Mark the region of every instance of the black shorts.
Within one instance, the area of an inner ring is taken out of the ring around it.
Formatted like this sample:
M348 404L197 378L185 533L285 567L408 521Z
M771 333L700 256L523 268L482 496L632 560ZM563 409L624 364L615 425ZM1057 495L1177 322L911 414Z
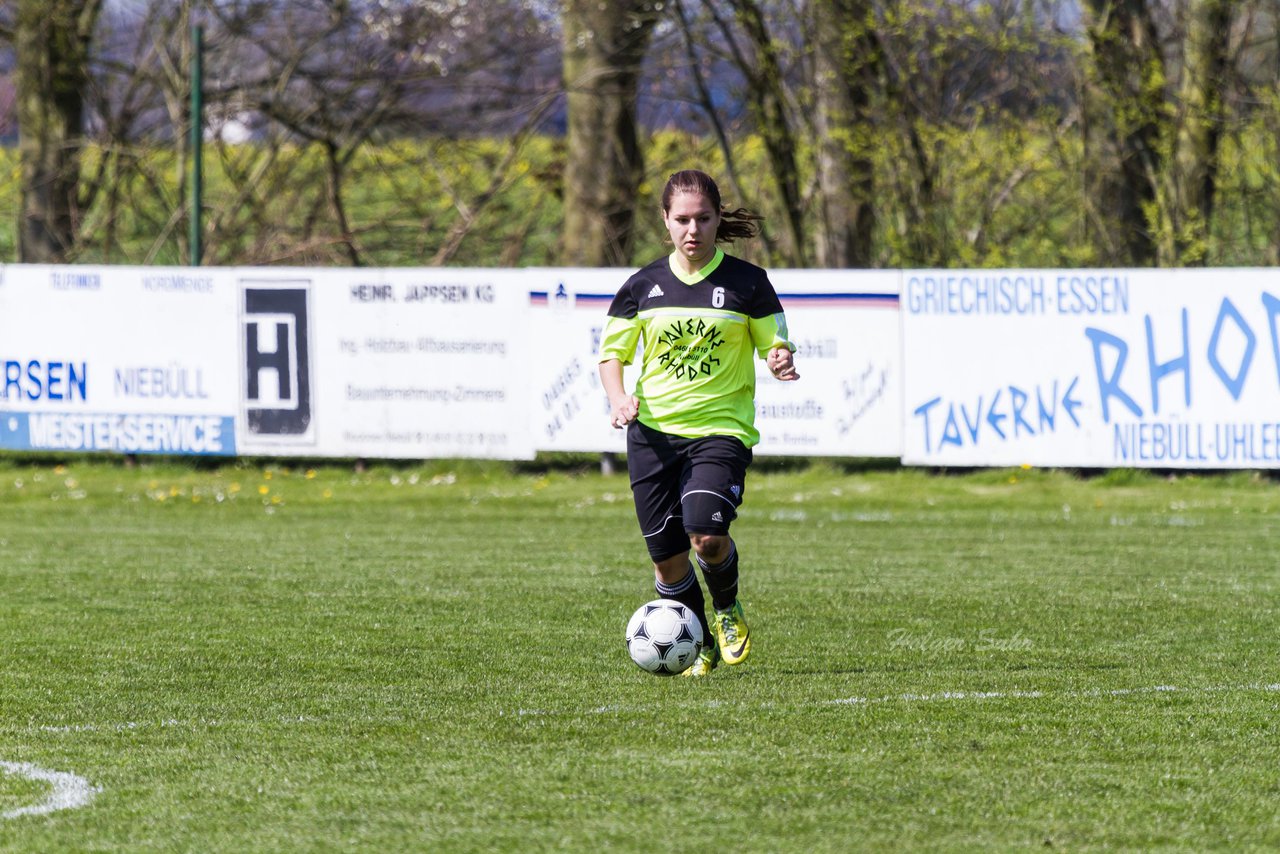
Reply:
M652 560L658 562L688 551L690 547L689 534L726 535L744 496L745 473L752 460L752 451L736 438L724 436L689 439L666 434L634 421L627 428L627 461L637 516Z

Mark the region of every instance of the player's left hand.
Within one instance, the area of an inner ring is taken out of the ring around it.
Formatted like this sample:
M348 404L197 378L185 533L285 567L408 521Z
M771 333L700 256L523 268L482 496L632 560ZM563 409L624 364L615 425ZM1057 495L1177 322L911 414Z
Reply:
M769 352L766 363L770 371L775 378L782 381L792 381L797 380L801 377L795 367L793 354L787 347L778 347Z

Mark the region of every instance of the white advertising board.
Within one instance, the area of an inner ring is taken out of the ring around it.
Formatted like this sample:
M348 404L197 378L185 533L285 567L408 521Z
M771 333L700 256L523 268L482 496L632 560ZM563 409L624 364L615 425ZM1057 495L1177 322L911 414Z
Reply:
M0 449L17 450L230 455L238 453L235 428L238 394L229 340L236 323L230 277L221 271L138 267L85 267L24 265L0 267Z
M449 457L527 459L534 455L528 412L530 378L526 291L520 272L494 269L419 268L364 270L236 270L243 371L241 449L246 453L393 458Z
M600 382L597 368L601 335L609 306L615 294L630 273L622 270L587 268L534 268L523 271L529 302L529 322L537 345L533 354L533 400L530 407L532 437L539 450L614 453L625 452L625 431L610 427L608 401ZM637 376L633 365L624 370L624 381L631 389Z
M796 365L801 377L796 383L775 381L762 361L757 363L757 425L762 437L755 453L763 455L858 457L899 457L901 453L901 348L898 304L899 274L895 271L843 271L783 270L769 272L784 308L791 340L797 345Z
M1280 463L1280 350L1276 327L1280 306L1280 273L1256 269L1183 269L1179 270L1066 270L906 271L901 302L904 342L904 461L909 464L1183 468L1270 468Z
M757 364L757 423L762 439L755 452L763 455L897 457L901 454L901 388L900 333L897 305L900 276L895 272L809 271L783 270L769 273L785 309L791 338L799 347L796 357L801 379L791 384L774 380L761 360ZM527 269L532 325L536 342L532 431L539 450L625 452L625 432L608 426L608 406L597 372L600 337L610 302L630 273L621 269ZM635 368L631 365L623 375L629 389L634 384Z

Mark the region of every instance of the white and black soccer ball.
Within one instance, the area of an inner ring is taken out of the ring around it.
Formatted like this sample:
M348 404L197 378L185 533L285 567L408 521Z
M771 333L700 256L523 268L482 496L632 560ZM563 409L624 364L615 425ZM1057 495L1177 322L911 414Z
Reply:
M702 648L703 634L700 622L692 610L681 603L667 599L656 599L638 608L628 622L625 635L628 651L632 659L641 669L660 676L668 676L680 673L692 665Z

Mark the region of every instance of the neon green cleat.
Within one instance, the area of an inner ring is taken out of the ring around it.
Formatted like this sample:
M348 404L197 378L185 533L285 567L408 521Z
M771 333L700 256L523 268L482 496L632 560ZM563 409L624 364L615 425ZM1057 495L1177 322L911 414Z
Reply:
M692 665L683 672L681 676L695 678L709 676L719 663L721 658L718 646L712 636L709 646L705 644Z
M729 665L741 664L748 657L750 650L750 640L748 628L741 604L736 599L731 608L722 611L716 609L712 623L720 654L724 662Z

